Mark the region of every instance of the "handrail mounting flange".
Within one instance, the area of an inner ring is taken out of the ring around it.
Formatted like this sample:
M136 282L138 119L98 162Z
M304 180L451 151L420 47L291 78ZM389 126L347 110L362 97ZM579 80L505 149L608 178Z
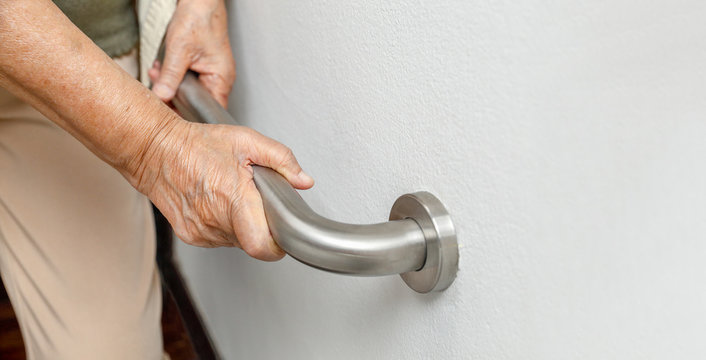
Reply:
M390 214L389 220L414 219L424 233L427 249L425 265L420 270L399 274L409 287L418 292L425 293L436 291L442 291L451 285L456 276L459 258L458 246L455 229L449 214L441 202L435 196L430 193L423 191L400 196L393 205Z

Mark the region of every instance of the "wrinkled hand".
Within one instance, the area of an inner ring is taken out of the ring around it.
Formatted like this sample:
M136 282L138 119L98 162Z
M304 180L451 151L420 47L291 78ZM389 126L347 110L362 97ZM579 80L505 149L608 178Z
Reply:
M177 88L183 78L186 71L190 69L200 74L199 79L207 89L221 105L225 107L236 76L235 65L230 46L227 29L227 18L225 6L223 0L180 0L167 30L165 41L165 53L163 63L155 62L148 73L154 84L152 89L159 98L166 102L170 101L174 96Z
M149 197L171 223L177 236L188 244L204 247L233 246L239 247L254 258L271 261L282 258L285 254L274 242L268 228L260 195L254 184L251 164L258 164L269 167L283 175L295 188L306 189L313 186L313 179L304 173L292 153L287 147L248 128L224 125L206 125L180 121L171 128L164 129L141 159L140 169L136 175L135 186Z

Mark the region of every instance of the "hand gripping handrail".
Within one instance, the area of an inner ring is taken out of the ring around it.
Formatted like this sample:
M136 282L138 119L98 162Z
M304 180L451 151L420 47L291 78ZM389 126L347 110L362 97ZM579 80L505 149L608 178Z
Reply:
M445 208L437 198L425 191L400 196L392 207L389 222L365 225L347 224L324 218L313 211L290 184L277 172L265 167L253 166L254 181L261 195L269 227L275 241L288 254L303 263L319 269L342 274L372 276L399 274L410 287L418 292L443 291L454 281L458 266L458 248L454 226ZM238 124L229 113L218 104L201 84L194 73L188 72L181 84L173 102L186 120L211 124Z

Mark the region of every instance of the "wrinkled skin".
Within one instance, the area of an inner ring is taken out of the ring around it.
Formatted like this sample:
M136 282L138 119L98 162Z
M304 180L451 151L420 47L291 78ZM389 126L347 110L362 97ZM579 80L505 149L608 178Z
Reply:
M313 186L313 180L303 172L290 150L283 145L247 128L231 126L181 123L145 157L136 187L148 196L170 221L180 239L192 245L204 247L231 246L242 247L250 256L263 260L276 260L285 255L273 240L268 229L260 196L254 184L251 164L259 164L275 169L297 188L304 189Z

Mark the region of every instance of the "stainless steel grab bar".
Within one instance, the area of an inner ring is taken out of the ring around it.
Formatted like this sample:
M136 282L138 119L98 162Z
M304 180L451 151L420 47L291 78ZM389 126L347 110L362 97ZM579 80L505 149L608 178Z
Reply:
M361 225L336 222L316 214L306 203L292 186L281 175L268 168L253 165L255 183L261 195L269 227L274 239L283 250L296 259L310 266L332 272L353 275L374 276L400 274L406 283L417 292L443 291L455 280L458 264L458 248L454 226L448 213L439 200L430 193L424 192L403 195L397 199L390 212L390 221L375 224ZM173 102L186 120L212 124L238 124L229 113L218 104L201 84L194 73L188 72L180 86Z

